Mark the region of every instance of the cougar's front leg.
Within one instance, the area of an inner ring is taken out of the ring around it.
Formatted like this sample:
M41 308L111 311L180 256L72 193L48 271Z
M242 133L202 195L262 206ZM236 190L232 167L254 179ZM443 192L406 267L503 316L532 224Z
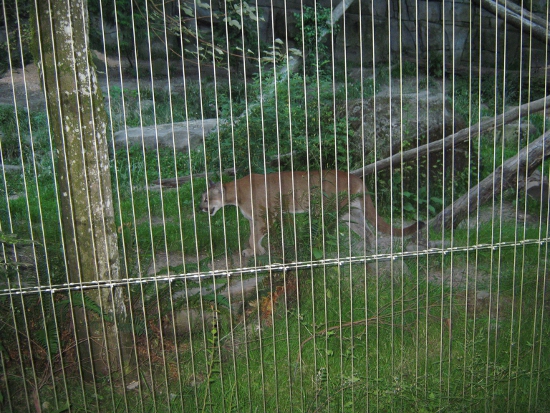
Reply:
M259 216L254 220L250 219L250 231L249 244L250 248L245 249L242 253L244 257L251 257L255 254L257 255L261 255L265 254L266 250L261 244L266 232L266 227L265 220Z

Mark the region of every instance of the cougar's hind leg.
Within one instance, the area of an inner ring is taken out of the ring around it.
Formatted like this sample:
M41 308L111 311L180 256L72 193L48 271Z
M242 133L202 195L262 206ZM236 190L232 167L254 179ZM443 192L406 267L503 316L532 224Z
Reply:
M250 248L245 249L242 253L244 257L251 257L256 254L257 256L265 254L266 252L265 248L261 244L266 232L266 227L265 222L262 218L257 218L255 223L251 220L249 220L250 224L250 231L249 244Z
M364 241L366 248L369 249L372 247L375 237L369 226L367 225L364 214L361 207L361 202L354 201L351 204L350 210L345 213L341 218L341 221L350 227L351 230L361 237ZM343 209L345 210L348 208L344 207Z

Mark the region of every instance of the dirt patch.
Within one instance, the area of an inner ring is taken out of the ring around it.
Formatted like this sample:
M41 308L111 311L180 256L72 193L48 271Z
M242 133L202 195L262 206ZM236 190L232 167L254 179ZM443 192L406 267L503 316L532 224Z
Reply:
M97 69L98 82L106 97L108 88L115 86L130 90L137 90L139 82L139 88L146 89L164 90L174 93L182 93L185 82L181 65L171 63L170 72L171 78L169 82L167 76L151 76L150 61L138 62L140 76L139 80L131 73L136 71L130 65L128 61L107 57L94 50L94 63ZM15 105L19 108L31 111L46 111L45 98L42 89L42 83L38 69L35 64L30 64L22 68L15 68L4 73L0 79L0 104L9 105ZM198 71L195 67L186 68L185 77L196 77Z
M45 110L45 99L42 90L40 77L36 65L30 64L24 68L16 68L6 73L0 79L0 104L7 105L13 105L21 109L27 109L31 111L41 111Z
M470 288L488 288L491 277L491 274L483 270L477 268L473 262L466 265L459 263L451 265L453 266L448 265L443 268L430 268L424 272L424 276L432 283L439 285L452 286L455 288L465 288L467 285Z
M479 209L478 213L475 212L459 224L457 228L466 228L475 229L484 224L488 223L492 223L496 225L500 225L503 223L512 224L514 223L522 228L523 225L532 226L540 226L540 217L526 213L524 210L524 205L520 205L517 207L510 202L503 202L497 201L495 205L482 205Z

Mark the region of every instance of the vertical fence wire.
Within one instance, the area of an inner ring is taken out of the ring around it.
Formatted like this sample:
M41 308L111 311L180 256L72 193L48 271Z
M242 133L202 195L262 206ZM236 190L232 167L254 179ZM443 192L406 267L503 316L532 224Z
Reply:
M29 393L33 391L29 387L38 388L38 379L36 370L33 363L31 367L32 377L27 379L27 375L22 360L21 354L25 347L25 343L22 344L18 336L13 338L17 341L17 352L21 361L19 366L23 379L23 389ZM7 225L1 230L12 232L12 222L13 216L8 206L7 213ZM24 318L23 320L24 326L22 326L23 334L29 337L29 329L26 317L26 310L23 314ZM13 327L17 332L18 326L14 310L12 310L10 315L13 322ZM7 262L7 256L10 252L10 250L5 248L4 244L2 244L4 262ZM2 154L2 171L5 184L4 185L7 185L6 176L6 172L4 168L4 157ZM11 307L15 309L14 301L19 301L10 297L10 301ZM21 279L18 274L16 282L21 287ZM26 404L27 409L30 409L30 404L31 400L27 399ZM13 251L14 259L18 259L17 251ZM12 403L10 395L8 393L8 404L11 405ZM17 106L15 106L16 114L16 120L20 119L17 113ZM26 180L24 182L24 191L27 192ZM22 307L25 309L25 301L21 300ZM7 202L8 193L6 186L5 186L6 190L5 193ZM21 148L21 140L18 138L18 144ZM4 17L6 14L5 6L3 7ZM11 282L8 280L8 287L11 287ZM11 52L8 48L8 55L11 56ZM17 130L19 130L19 122L17 122ZM24 166L22 162L21 166L24 171ZM10 44L8 39L8 41L8 47Z
M65 147L58 148L49 127L68 110L61 104L56 113L34 108L28 88L25 25L38 2L2 1L1 76L9 83L14 103L0 105L0 160L2 181L0 207L0 310L4 315L0 330L0 411L95 411L435 411L544 411L547 405L548 309L548 169L546 153L507 178L493 175L493 196L460 219L460 201L482 181L547 132L546 113L528 113L512 125L496 117L512 108L548 95L548 45L537 40L529 23L542 18L548 38L550 6L535 1L519 5L520 24L516 28L512 4L502 13L488 11L488 2L301 2L189 2L96 0L67 21L91 17L90 33L100 33L85 48L101 50L103 63L87 63L85 72L98 74L105 98L114 207L120 263L106 263L111 275L120 264L119 276L76 282L67 275L72 264L83 273L82 262L72 263L65 250L78 241L62 235L64 218L75 226L94 219L62 210L56 159L68 159ZM362 177L366 190L355 194L349 177L343 194L330 194L330 178L321 174L319 199L313 195L316 178L286 172L336 169L349 172L398 153L401 159ZM425 220L429 228L406 238L381 234L382 224L375 218L368 228L357 222L356 204L369 205L369 195L376 211L394 227L405 228L410 220ZM442 139L478 123L466 144L406 159L408 148ZM236 202L251 205L252 220L232 205L214 214L198 210L220 190L209 181L218 181L226 195L237 188ZM299 190L305 181L310 190L305 215L284 213L300 206ZM448 206L454 221L432 229L437 214ZM527 192L535 168L540 172L538 200ZM85 342L75 329L78 322L100 335ZM108 373L102 374L91 359L101 347ZM254 182L267 189L260 193L244 190ZM481 128L484 117L494 118L489 132ZM109 346L111 328L118 332L116 347ZM47 52L37 37L38 62ZM122 304L129 319L114 317ZM76 102L81 113L91 95ZM98 244L80 254L98 255ZM16 73L22 73L23 98L20 94ZM64 101L58 79L55 98ZM169 136L166 148L161 140L165 126ZM20 173L9 172L8 164L17 163ZM87 203L92 203L91 188L86 188ZM180 140L187 139L190 145L181 150ZM259 252L258 235L267 253ZM75 69L75 85L83 81ZM51 19L50 31L60 30ZM101 231L108 235L106 218Z
M539 344L533 346L532 360L538 359L537 368L536 380L531 380L529 390L529 408L537 408L539 391L540 387L542 351L542 339L538 338ZM547 271L547 261L545 258L541 266L540 259L537 268L536 302L538 305L540 296L540 302L545 304L548 299L547 292L547 276L545 275ZM536 304L536 316L533 322L532 344L536 343L537 331L542 335L543 329L543 322L545 314L545 308L544 304L540 309ZM543 213L544 209L541 204L539 226L539 239L543 233L548 234L549 230L548 214ZM546 14L546 33L550 33L549 27L550 17L550 5L547 5L545 12ZM540 258L542 249L544 258L548 256L548 247L546 243L540 247L537 252ZM544 77L546 85L548 83L548 72L546 72ZM548 43L545 47L546 56L548 56ZM536 363L531 362L531 371ZM545 123L543 132L547 131ZM537 320L540 320L540 324L537 326ZM546 223L543 218L546 214ZM540 198L542 201L542 192ZM533 386L536 389L533 391Z

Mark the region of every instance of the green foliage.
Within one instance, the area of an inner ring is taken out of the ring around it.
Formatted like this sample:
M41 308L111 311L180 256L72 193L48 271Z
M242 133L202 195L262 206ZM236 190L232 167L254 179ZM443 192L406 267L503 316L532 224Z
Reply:
M43 349L48 350L49 353L53 355L58 353L60 349L59 345L60 345L58 338L58 331L56 323L52 320L45 320L44 325L40 326L41 328L36 331L35 334L36 341L41 345Z
M22 245L33 243L34 241L24 238L19 237L17 234L11 234L0 231L0 244Z
M294 16L297 21L297 33L294 39L299 49L305 51L305 65L310 75L323 72L327 70L331 70L332 62L332 53L328 46L329 40L327 38L320 42L317 41L322 38L322 33L329 33L335 38L340 28L338 24L331 25L332 10L317 4L315 7L303 6L303 13L295 13Z
M35 155L42 155L50 152L50 147L48 126L46 114L43 112L35 112L29 115L27 111L23 109L15 110L14 106L10 105L0 105L0 141L2 152L2 156L5 163L12 162L21 163L21 155L32 157ZM32 131L32 141L31 138L31 129Z
M364 265L330 267L268 277L272 289L280 294L278 301L273 300L267 323L263 313L250 304L239 322L219 317L212 294L203 304L206 321L191 337L164 335L161 344L155 329L150 331L149 343L136 336L136 352L140 360L151 362L152 380L143 380L142 394L159 396L155 405L151 397L142 398L137 392L113 393L111 382L97 380L92 391L82 391L81 385L70 382L67 391L59 392L59 405L63 406L65 397L71 398L71 409L108 410L114 401L136 409L180 412L184 409L215 411L245 410L248 406L259 405L270 411L439 411L460 412L492 409L527 411L544 411L550 400L545 389L550 381L550 371L539 361L548 359L550 348L544 343L550 326L539 317L544 310L544 292L536 287L538 274L524 271L521 282L514 280L519 271L537 263L537 246L532 246L519 255L496 251L476 254L477 268L482 271L493 266L493 260L502 260L502 269L492 274L493 290L489 290L498 303L498 315L480 302L472 309L471 299L475 291L423 282L423 261L404 264L411 272L404 276L365 273ZM19 367L29 355L11 361L4 351L4 367L13 403L19 401L17 390L23 387ZM12 320L8 316L0 325L0 347L15 348L6 338L13 337L7 325ZM41 401L48 400L53 383L61 383L63 377L44 377L45 385L40 391ZM33 354L35 371L49 371L49 365L42 365L41 352ZM446 256L444 262L432 261L426 271L449 265L451 257ZM6 297L0 297L2 311L22 311L20 304L11 310ZM161 405L162 395L174 394L169 406ZM291 277L295 280L299 293L293 295L289 290ZM149 329L160 321L155 312L148 322ZM459 254L453 254L452 263L459 264ZM72 365L65 365L66 372L71 373ZM269 396L276 392L280 395L278 400ZM167 297L161 294L158 304ZM301 397L282 397L291 394Z
M405 264L412 272L396 280L380 275L365 275L363 265L298 272L295 277L300 290L298 306L288 291L290 275L270 276L271 291L284 291L278 303L270 299L272 314L257 313L253 305L245 321L253 326L246 330L234 325L231 335L218 334L223 325L218 323L200 335L206 344L203 351L181 354L181 377L205 377L195 388L198 393L184 396L190 404L195 396L201 401L208 400L213 409L229 404L235 391L243 405L265 403L267 409L314 411L350 410L355 411L476 411L486 409L488 397L492 405L527 410L527 406L545 406L548 399L547 393L534 393L531 386L549 382L550 374L544 367L532 364L534 350L537 360L544 360L549 350L541 341L549 328L533 321L544 304L533 288L523 288L521 317L510 316L512 291L502 284L498 293L501 306L497 322L490 310L479 304L473 312L466 297L474 292L419 282L424 272L414 273L417 263ZM501 282L513 278L514 271L508 264L514 257L502 258L481 254L477 262L480 269L490 266L493 259L503 259L504 271L492 275L494 281L498 278ZM300 392L301 397L281 398L277 401L264 396L275 391L284 394ZM299 373L300 381L289 380L289 365L300 365ZM536 277L525 273L524 286L536 282ZM279 278L287 279L286 287L274 289ZM244 349L235 347L246 338L252 345ZM511 391L515 394L513 402L499 397ZM441 269L442 263L433 261L429 268ZM517 272L528 262L516 264ZM447 323L452 319L452 334Z
M444 57L441 52L435 52L428 55L428 70L430 75L440 79L444 76L445 72L444 62L443 61Z
M164 39L166 31L173 36L180 37L184 57L191 57L207 63L215 62L217 65L239 67L248 59L260 60L257 30L257 25L263 18L256 7L245 1L230 0L218 3L219 9L207 2L184 0L175 5L179 10L173 14L163 12L165 6L160 0L114 0L110 2L102 2L98 0L90 0L88 7L92 19L98 19L101 15L106 23L117 27L118 45L122 54L132 63L135 53L139 51L139 45ZM100 30L101 26L92 24L90 36L92 47L103 50L103 34ZM169 57L177 56L180 60L182 51L178 48L169 50ZM201 29L201 22L212 26L212 33ZM167 53L164 47L160 50L154 49L150 51L154 55ZM112 45L108 45L107 52L117 53L119 50L111 50ZM197 26L188 23L189 21L197 21Z
M60 327L69 323L69 320L72 319L72 313L74 309L83 309L101 318L106 322L113 322L113 316L104 313L102 309L94 300L90 295L82 292L75 292L71 291L67 297L55 302L55 312L57 316L53 318L53 311L47 313L47 317L36 332L36 341L41 344L44 349L49 351L50 354L58 354L62 349L62 345L67 343L59 343Z
M186 84L185 93L169 93L163 90L141 89L138 97L137 90L123 89L117 86L112 86L106 96L109 100L108 113L111 119L113 132L129 127L148 126L155 124L160 124L206 118L212 118L216 116L215 96L225 96L229 94L229 86L227 82L217 82L215 86L212 82L203 81L201 82L189 80ZM242 93L242 83L236 82L231 85L231 90L238 99ZM153 103L145 106L144 102Z
M81 292L71 292L69 297L58 302L56 307L59 311L64 312L69 312L69 305L73 308L81 308L86 310L102 318L107 322L111 322L113 321L111 316L103 313L102 309L88 294Z
M223 9L218 17L226 24L220 24L214 25L213 36L215 50L223 51L224 53L217 52L214 57L222 63L226 63L228 59L231 67L239 67L244 64L244 60L248 57L258 57L258 22L264 20L257 8L251 5L252 3L240 0L227 0L223 2Z
M410 215L415 218L422 217L426 218L425 211L428 211L428 216L434 216L442 210L443 200L436 196L428 196L428 190L426 186L422 186L417 192L402 191L403 203L403 212L406 216Z
M366 177L366 186L372 189L376 187L377 207L382 214L389 214L392 210L394 215L413 220L426 219L433 217L452 201L451 194L453 194L454 200L469 190L469 188L477 183L476 166L472 159L470 165L464 169L453 169L448 160L444 167L443 158L432 159L429 164L424 160L420 159L417 163L404 163L401 168L393 168L391 175L389 170L379 172L374 183L374 177Z
M23 145L19 139L20 132L24 133L28 131L28 123L25 122L26 118L26 113L24 110L20 109L16 115L14 106L9 105L0 105L0 132L1 130L0 140L2 151L2 157L5 159L13 159L18 157L20 153L20 145Z
M36 300L31 297L8 300L4 297L0 297L0 313L4 318L5 322L0 324L0 348L9 349L10 352L15 350L16 340L9 339L13 337L12 329L27 325L27 331L31 336L33 343L38 345L51 356L57 355L71 347L74 343L62 340L63 331L73 325L72 318L72 309L82 308L102 318L107 322L112 322L112 317L105 315L99 305L88 295L81 292L69 292L70 296L64 296L60 300L58 296L44 294L40 300ZM11 315L7 316L8 310Z
M212 293L208 294L195 294L196 299L200 299L205 302L210 303L214 307L219 308L223 307L226 309L230 309L230 303L226 296L219 294ZM220 289L226 285L223 285L217 289Z
M329 169L333 168L338 164L339 169L347 169L347 126L345 118L335 113L333 85L329 81L321 80L319 84L315 78L304 78L298 74L290 76L287 82L278 83L271 77L264 77L260 83L259 77L247 88L252 96L260 94L260 90L269 97L265 98L262 105L254 106L246 117L233 118L233 122L222 125L219 131L208 136L205 142L207 164L210 170L215 170L236 167L239 175L245 175L250 172L259 173L267 173L279 170L279 165L272 161L280 155L293 153L293 157L282 157L280 163L280 170ZM234 103L230 105L222 102L222 118L232 119L232 115L246 110L246 105ZM309 88L319 88L321 95L318 100L316 94L308 95ZM270 97L265 91L275 87L276 93ZM350 163L354 164L358 160L351 154Z
M161 13L156 12L152 20L157 24L165 24L170 33L181 38L181 42L185 46L184 54L192 56L201 61L210 63L214 62L218 65L223 66L240 67L249 59L259 59L258 52L258 22L264 20L259 10L250 2L234 0L229 0L215 4L207 2L186 0L179 3L180 9L183 19L170 18L166 19ZM205 32L198 27L184 23L189 20L195 20L212 26L212 32ZM157 10L161 9L157 5Z
M35 243L35 241L25 238L20 237L16 234L10 233L5 233L0 230L0 249L2 246L1 244L14 245L12 246L20 245L26 245ZM26 265L25 263L14 261L10 261L9 259L5 259L7 255L3 254L0 257L0 275L8 275L9 270L13 269L17 269L17 267L22 267Z
M144 150L139 145L134 145L127 151L124 149L117 150L116 154L117 178L117 185L120 191L128 193L132 185L144 188L155 180L162 178L169 178L188 175L191 171L196 172L202 172L204 169L202 159L198 154L194 156L195 162L191 163L189 159L189 154L182 152L175 153L172 149L166 148L162 148L157 152L150 150ZM112 178L115 179L114 170Z
M210 332L207 336L207 344L206 348L207 358L207 372L206 383L211 384L216 383L215 376L219 376L221 369L220 367L221 361L219 357L219 352L218 348L219 344L219 332L216 314L217 311L212 307L213 316L210 324L211 324ZM203 402L201 411L207 411L207 405L210 409L212 404L208 402L210 394L206 390L203 397Z
M89 14L98 18L102 16L105 22L112 25L117 28L118 38L118 44L121 52L131 63L134 57L136 45L147 43L148 39L148 29L145 13L147 0L114 0L110 1L92 0L88 0L88 7ZM92 47L103 51L103 34L100 30L102 25L90 24L90 42ZM117 50L106 50L109 52L117 52Z
M520 253L478 253L475 271L499 265L498 273L490 274L500 301L521 310L520 318L501 312L497 321L479 306L475 321L469 314L461 292L427 282L418 261L434 274L443 267L463 265L457 256L416 260L406 277L373 275L359 264L297 273L299 307L288 296L272 311L273 326L264 326L259 309L245 308L236 320L219 316L230 306L218 283L209 294L186 297L189 286L182 281L140 284L129 287L134 323L119 327L153 339L138 349L152 355L150 391L166 395L180 394L186 405L211 410L263 405L266 410L322 411L327 410L472 411L513 407L526 411L535 401L531 388L535 385L545 389L550 381L548 370L538 368L532 361L533 350L540 350L540 360L548 360L548 347L541 340L548 335L548 325L540 323L544 296L537 287L536 271L523 271L540 265L537 249L528 247ZM204 156L210 170L233 166L233 158L240 173L279 171L279 165L264 166L273 156L294 152L293 161L283 158L280 169L347 168L346 120L340 115L338 104L351 96L360 98L360 89L335 88L331 82L296 75L276 87L272 76L252 81L245 97L243 85L214 87L190 83L183 98L144 89L141 99L155 99L155 111L140 112L137 92L111 88L113 128L168 122L195 118L214 116L218 103L211 96L231 95L233 100L219 99L223 118L233 120L207 139L205 153L174 153L170 150L144 151L139 147L115 151L121 214L117 223L126 248L128 270L145 269L159 250L184 250L203 257L198 263L183 263L182 272L204 270L212 255L235 252L240 233L247 235L246 222L230 207L210 221L207 215L194 216L192 189L196 197L205 187L204 179L182 186L179 192L152 193L143 188L154 179L204 171ZM73 345L58 336L69 327L70 304L111 322L97 304L79 292L69 297L52 295L0 297L0 350L6 361L6 378L12 390L23 386L13 378L26 375L17 369L35 356L34 373L43 371L40 355L22 354L21 359L9 360L9 354L18 354L13 332L25 325L32 341L54 356ZM417 208L431 215L439 211L453 190L456 197L475 184L478 171L483 178L505 158L517 153L517 146L495 146L489 136L474 145L475 168L460 173L429 175L406 165L385 180L377 176L379 192L398 213L413 216ZM320 200L312 202L312 216L287 214L274 219L270 229L272 259L298 260L321 259L337 253L348 241L338 228L337 207L320 210ZM17 244L29 237L29 230L48 240L50 265L45 283L64 280L63 256L58 252L61 236L57 225L47 225L42 235L36 222L58 222L51 165L38 167L38 188L32 174L27 177L28 199L7 200L16 232L23 235L0 234L0 242ZM3 158L29 165L31 126L34 150L49 152L45 115L26 112L15 113L12 107L0 107ZM160 350L167 361L163 366L154 357L156 335L173 313L188 306L212 312L213 318L190 338L165 339ZM70 397L73 410L101 410L102 399L152 410L159 408L141 396L110 394L112 384L94 383L93 391ZM521 97L513 94L513 85L483 78L471 81L474 94L481 83L481 102L495 107ZM256 22L247 19L254 10L235 8L236 2L226 3L233 8L225 21L237 40ZM307 8L302 31L306 50L312 50L326 15L313 16ZM457 81L455 110L477 117L479 105ZM277 92L246 117L238 118L252 98L274 86ZM327 48L321 50L319 62L312 54L305 57L325 71L331 57ZM495 242L493 226L479 230L475 242ZM119 1L124 30L128 32L131 3ZM516 225L499 232L500 240L517 240ZM473 244L469 234L454 232L454 243ZM182 376L161 389L167 376L166 366L173 368L168 374ZM162 226L150 222L151 215L167 217ZM548 406L548 395L541 391L539 406ZM442 327L446 319L453 320L452 333ZM285 395L293 391L300 397L266 397L274 394ZM5 224L7 207L1 204L0 217ZM401 73L412 74L415 69L406 64ZM374 93L372 83L365 84L365 94ZM123 95L127 118L121 119ZM166 407L179 412L183 403ZM441 172L441 160L431 165ZM37 205L39 187L41 191L41 210ZM225 23L216 28L225 35ZM350 153L352 165L360 160ZM513 392L514 400L501 397ZM248 53L247 39L241 49ZM128 46L137 39L128 36ZM43 392L52 391L49 382ZM336 197L327 203L338 204Z
M401 60L400 63L402 64L396 66L392 68L392 78L409 77L417 77L418 65L414 62L406 60Z
M449 93L449 97L453 98L453 106L455 111L467 122L474 124L478 122L480 117L494 116L510 106L516 106L520 103L526 103L527 95L526 91L531 91L531 101L543 96L544 88L535 88L524 85L523 95L520 102L520 80L514 76L505 76L490 73L492 74L484 74L479 77L475 76L464 76L460 74L456 75L451 83L453 89ZM539 85L538 80L532 79L533 84Z

